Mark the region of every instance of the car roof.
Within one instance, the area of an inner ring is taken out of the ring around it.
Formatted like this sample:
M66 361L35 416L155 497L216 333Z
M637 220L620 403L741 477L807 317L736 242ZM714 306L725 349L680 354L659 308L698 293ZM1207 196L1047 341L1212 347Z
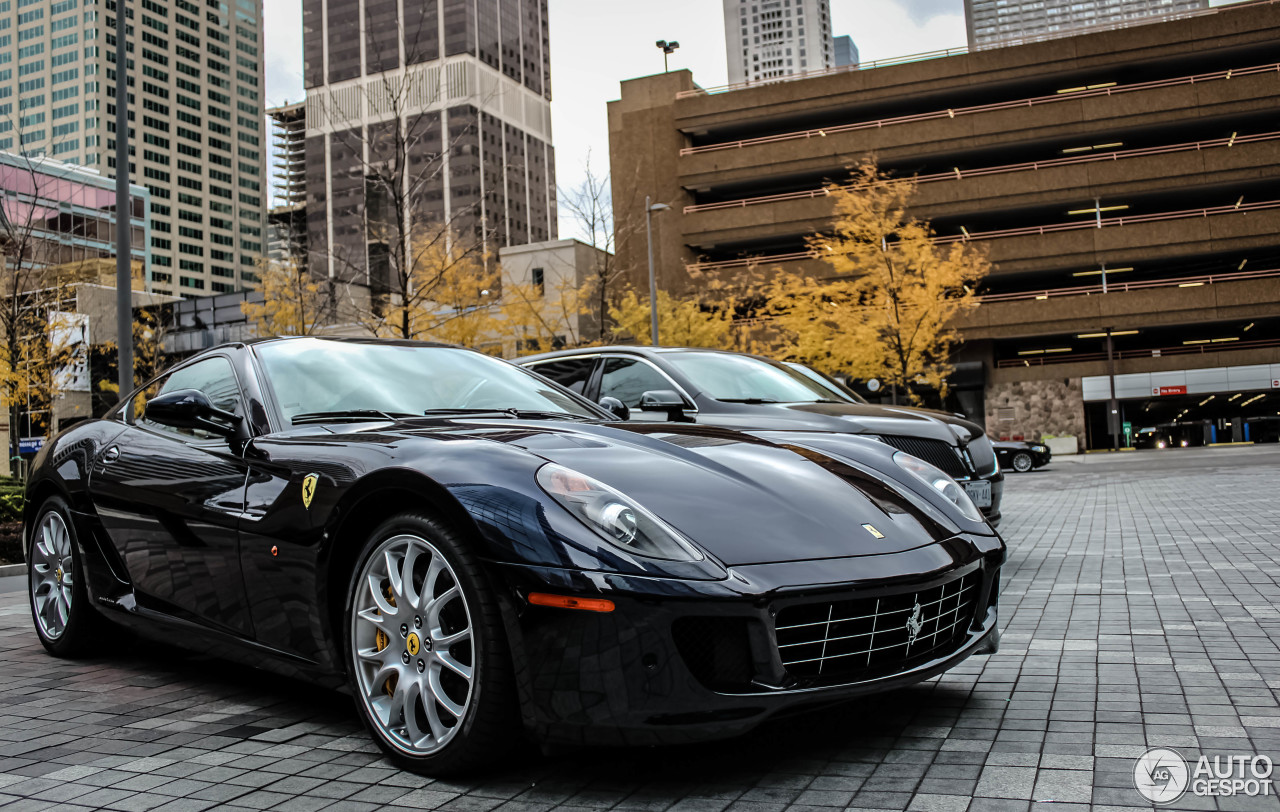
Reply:
M714 348L626 345L604 345L606 346L585 347L534 354L513 359L514 363L521 364L604 353L604 352L652 357L653 356L683 353L711 353L750 357L775 363L772 359L752 354Z

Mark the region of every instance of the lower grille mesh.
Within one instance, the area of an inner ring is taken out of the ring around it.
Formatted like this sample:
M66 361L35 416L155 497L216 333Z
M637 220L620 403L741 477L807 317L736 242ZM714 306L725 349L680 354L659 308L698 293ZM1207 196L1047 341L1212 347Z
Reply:
M981 579L978 570L928 590L867 598L797 605L781 609L776 620L776 636L782 662L792 676L806 678L869 678L897 671L945 654L960 643L973 620Z

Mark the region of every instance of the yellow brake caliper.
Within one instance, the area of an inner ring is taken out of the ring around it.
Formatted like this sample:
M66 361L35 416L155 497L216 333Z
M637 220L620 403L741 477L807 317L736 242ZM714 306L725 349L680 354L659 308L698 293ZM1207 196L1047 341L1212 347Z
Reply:
M390 644L390 639L384 631L380 629L376 632L375 642L378 652L382 651ZM394 673L384 682L383 689L384 693L389 696L394 695L397 678ZM389 603L394 607L396 604L395 597L389 585L386 588L386 596Z

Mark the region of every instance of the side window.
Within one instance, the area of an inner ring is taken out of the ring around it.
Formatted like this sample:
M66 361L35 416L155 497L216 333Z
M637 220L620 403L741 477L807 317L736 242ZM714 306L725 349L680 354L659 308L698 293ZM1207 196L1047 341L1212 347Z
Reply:
M530 370L551 380L567 388L580 395L584 394L585 388L596 360L595 356L584 358L572 358L545 362L529 366Z
M619 399L629 408L638 408L643 392L655 390L670 390L675 387L667 378L647 363L635 359L621 358L608 358L605 362L602 374L600 396L611 396Z
M227 411L243 414L239 386L230 362L224 357L213 357L175 371L159 381L158 387L152 387L147 394L151 397L169 392L186 389L195 389L204 393L215 407ZM209 439L217 436L199 429L181 429L162 425L148 420L139 418L139 423L153 430L168 432L198 439Z

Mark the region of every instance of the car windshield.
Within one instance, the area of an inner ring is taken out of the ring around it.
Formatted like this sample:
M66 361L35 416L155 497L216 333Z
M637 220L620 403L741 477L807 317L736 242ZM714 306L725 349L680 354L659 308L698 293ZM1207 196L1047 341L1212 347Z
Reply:
M747 356L724 353L672 352L664 355L664 359L674 366L707 395L719 401L754 402L812 402L836 400L835 393L799 373L763 360ZM842 396L838 400L848 400Z
M263 343L254 347L286 422L298 415L341 412L372 412L419 415L429 411L510 410L555 413L588 418L601 417L567 393L513 365L473 351L458 348L350 342L315 339L296 339Z
M832 392L839 400L846 400L861 404L867 404L866 400L840 382L822 373L801 364L793 362L784 362L785 366Z

